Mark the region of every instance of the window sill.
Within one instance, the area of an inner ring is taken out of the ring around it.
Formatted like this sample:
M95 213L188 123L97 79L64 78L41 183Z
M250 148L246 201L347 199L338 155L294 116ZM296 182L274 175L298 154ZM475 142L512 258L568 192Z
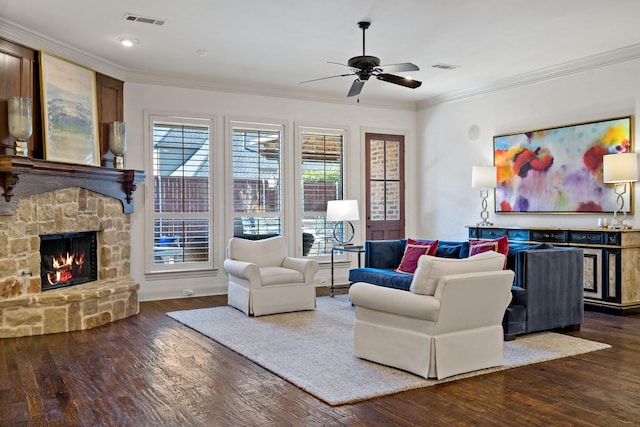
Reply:
M169 271L147 272L145 274L145 279L149 281L157 280L176 279L190 278L205 277L217 277L219 270L217 269L210 270L179 270Z

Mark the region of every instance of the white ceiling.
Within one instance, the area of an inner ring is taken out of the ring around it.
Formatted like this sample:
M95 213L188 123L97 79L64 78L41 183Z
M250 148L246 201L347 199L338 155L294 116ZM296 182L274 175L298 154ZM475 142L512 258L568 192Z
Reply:
M129 81L182 82L186 85L288 96L356 102L345 97L355 77L343 77L302 84L301 81L345 73L349 69L326 61L345 63L350 57L362 54L362 37L357 22L365 19L373 22L367 33L366 53L380 58L383 63L413 62L421 68L420 72L404 73L424 83L414 90L372 79L365 84L360 99L363 103L415 104L546 78L608 63L640 57L640 0L431 0L172 0L0 0L0 36L33 34L29 47L56 51L61 46L108 65ZM126 21L122 17L128 13L167 20L164 26ZM128 50L118 43L118 37L134 37L140 42ZM454 64L460 67L450 71L433 68L436 63ZM198 56L196 50L207 50L207 56Z

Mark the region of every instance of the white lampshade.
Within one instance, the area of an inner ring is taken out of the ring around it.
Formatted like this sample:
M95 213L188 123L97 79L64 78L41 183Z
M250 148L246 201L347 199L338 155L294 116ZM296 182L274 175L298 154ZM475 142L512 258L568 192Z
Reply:
M611 154L603 156L603 183L617 183L634 182L638 180L638 162L636 153L621 153L617 154Z
M360 219L359 214L358 208L358 204L357 200L334 200L328 202L327 207L327 221L351 221Z
M497 183L496 172L496 166L472 166L472 188L495 188Z

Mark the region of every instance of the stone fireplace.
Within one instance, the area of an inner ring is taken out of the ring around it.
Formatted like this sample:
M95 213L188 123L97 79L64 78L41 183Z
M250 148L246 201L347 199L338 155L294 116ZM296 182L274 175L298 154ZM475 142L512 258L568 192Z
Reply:
M137 295L139 284L130 277L130 215L125 214L121 200L79 187L71 187L58 190L20 197L16 205L15 213L0 215L0 338L25 336L88 329L137 314L140 310ZM41 236L55 234L76 234L81 232L95 233L96 249L96 280L68 287L55 288L43 291L42 261L40 253Z

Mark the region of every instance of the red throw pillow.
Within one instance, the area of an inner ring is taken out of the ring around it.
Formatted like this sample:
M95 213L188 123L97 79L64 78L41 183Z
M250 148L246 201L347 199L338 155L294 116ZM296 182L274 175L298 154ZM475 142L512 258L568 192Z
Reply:
M417 264L420 257L425 254L435 256L438 244L438 240L433 241L408 239L402 259L399 266L395 271L400 273L413 274L417 268Z
M489 251L494 251L502 254L508 257L509 248L508 239L507 235L502 237L494 240L470 240L470 247L469 256L472 256L481 253ZM505 267L506 265L506 259L505 261Z

